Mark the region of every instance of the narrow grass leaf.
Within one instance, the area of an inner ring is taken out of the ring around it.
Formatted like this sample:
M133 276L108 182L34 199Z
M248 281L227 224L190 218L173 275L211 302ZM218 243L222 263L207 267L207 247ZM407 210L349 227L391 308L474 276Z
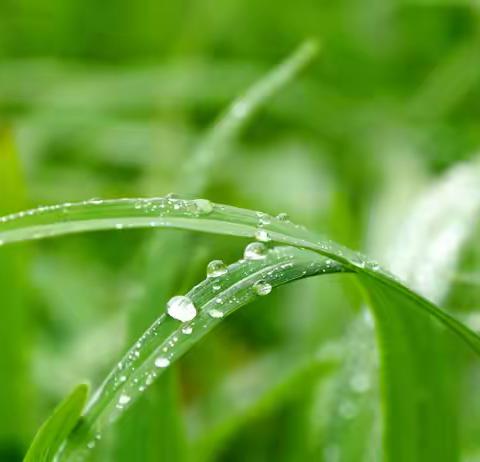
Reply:
M61 446L69 434L78 423L88 397L88 386L83 383L74 389L72 393L63 400L40 428L37 433L25 457L24 462L53 462Z

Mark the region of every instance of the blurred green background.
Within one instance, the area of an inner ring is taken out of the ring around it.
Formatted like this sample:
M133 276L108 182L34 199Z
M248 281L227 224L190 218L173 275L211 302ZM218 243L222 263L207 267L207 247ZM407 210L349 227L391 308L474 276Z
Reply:
M4 213L28 207L98 197L130 197L168 194L179 182L178 174L219 113L235 98L308 38L317 39L322 49L313 64L263 106L237 138L223 148L222 160L214 165L204 196L212 200L273 213L286 212L296 221L382 259L382 251L394 237L396 225L417 191L458 161L472 158L480 145L480 38L478 1L446 0L299 1L123 0L0 0L0 210ZM240 257L245 241L168 231L123 231L74 236L13 247L0 255L0 351L0 416L0 461L19 461L35 431L56 404L77 383L85 379L97 386L128 345L161 313L169 296L184 292L204 277L205 264L215 257L230 262ZM281 393L270 392L271 404L256 407L243 421L231 410L235 422L231 430L225 414L234 401L222 401L211 391L231 380L249 383L247 366L275 353L285 362L287 350L311 356L320 346L346 335L362 301L356 287L347 276L335 276L286 287L236 314L183 359L145 400L106 437L92 457L100 461L189 459L187 439L205 460L326 460L360 460L365 448L352 443L353 457L340 459L328 444L335 430L321 405L328 395L319 384L320 371L311 372ZM465 310L475 309L475 289L454 293L455 304ZM467 452L478 454L479 446L471 437L479 427L470 420L462 438ZM164 236L169 245L151 252L152 235L158 248ZM474 267L479 255L474 252L468 263Z

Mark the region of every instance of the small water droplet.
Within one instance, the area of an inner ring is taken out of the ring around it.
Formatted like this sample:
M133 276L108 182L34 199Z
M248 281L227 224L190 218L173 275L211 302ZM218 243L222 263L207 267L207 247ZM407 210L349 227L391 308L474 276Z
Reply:
M289 217L287 213L284 212L277 214L276 218L278 221L287 222L289 221Z
M255 233L255 237L257 241L263 242L267 242L271 241L271 237L268 231L264 229L258 229Z
M244 251L244 260L260 260L265 258L268 250L264 244L260 242L254 242L247 245Z
M212 260L207 266L207 271L206 269L207 277L211 278L215 278L223 275L227 273L228 270L227 267L222 260Z
M196 212L201 215L206 215L210 214L213 210L214 209L213 205L209 200L205 199L197 199L193 201L195 205L196 209Z
M253 286L254 291L260 296L264 296L269 294L272 290L272 286L268 282L261 280L262 281L257 281Z
M182 333L188 335L190 335L191 334L193 330L191 326L186 326L182 328Z
M94 442L96 441L91 441L87 443L87 447L88 449L92 449L94 448L96 443Z
M224 316L224 313L222 311L215 309L210 309L208 312L209 315L213 318L220 318Z
M121 406L128 404L130 402L131 398L129 395L123 394L119 396L118 403Z
M258 222L259 227L264 227L262 226L267 225L271 224L271 218L267 214L260 212L256 214L257 215L259 219Z
M165 368L169 366L170 364L170 360L164 357L159 357L157 358L156 358L154 363L157 368Z
M196 317L197 311L192 301L188 297L184 296L174 296L168 301L167 306L167 312L171 317L180 321L185 322L190 321Z

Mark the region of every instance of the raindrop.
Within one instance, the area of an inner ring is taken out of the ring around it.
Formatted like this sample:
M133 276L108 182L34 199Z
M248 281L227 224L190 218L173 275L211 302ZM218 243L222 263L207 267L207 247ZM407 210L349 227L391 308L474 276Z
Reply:
M193 330L191 326L186 326L182 328L182 333L188 335L190 335L191 334Z
M276 217L277 220L280 221L285 222L289 221L289 217L287 213L281 212L283 213L279 213Z
M258 229L255 233L255 237L257 241L263 242L267 242L271 241L271 237L268 231L264 229Z
M244 251L244 260L260 260L265 258L268 250L264 244L260 242L254 242L247 245Z
M224 313L222 311L215 309L210 309L208 313L212 318L219 318L223 317Z
M206 215L210 214L213 210L213 205L209 200L205 199L198 199L193 201L195 205L196 209L196 212L201 215Z
M131 398L129 395L123 394L119 396L118 404L121 406L128 404L130 402Z
M261 280L262 281L257 281L253 286L254 291L260 296L268 295L271 292L272 288L271 284L265 281Z
M227 273L228 270L227 267L222 260L212 260L207 266L207 271L206 269L207 277L211 278L215 278L223 275Z
M169 366L170 364L170 360L164 357L159 357L157 358L156 358L154 363L157 368L165 368Z
M197 311L192 301L188 297L184 296L174 296L168 301L167 306L167 312L171 317L180 321L185 322L190 321L196 317Z
M271 222L271 220L269 216L265 214L261 214L259 217L259 222L258 222L260 227L264 226L265 225L269 225Z

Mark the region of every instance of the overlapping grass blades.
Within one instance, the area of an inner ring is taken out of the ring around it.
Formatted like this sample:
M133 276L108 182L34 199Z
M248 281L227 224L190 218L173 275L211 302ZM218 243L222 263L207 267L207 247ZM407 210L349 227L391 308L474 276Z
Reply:
M231 144L259 108L265 105L267 101L293 79L314 57L318 48L315 42L307 41L281 63L252 85L222 112L197 146L176 173L174 182L177 190L196 196L201 195L210 183L215 166L220 165L232 153ZM185 437L181 424L171 425L172 421L181 421L178 399L176 373L173 368L154 386L159 389L151 390L147 400L142 400L129 415L127 420L123 420L117 428L114 459L119 462L123 461L128 462L134 458L154 461L161 457L167 457L171 460L179 461L183 460L183 452L179 448ZM141 280L143 291L139 296L126 296L122 311L127 313L128 321L127 345L135 341L144 329L158 316L157 307L158 300L168 298L176 289L176 284L180 279L184 285L189 282L183 270L185 258L192 259L191 255L195 252L191 237L178 233L170 233L166 235L152 235L135 260L132 273ZM135 435L140 427L144 427L142 438L150 438L145 433L151 434L154 441L149 445L134 443L137 439ZM159 413L170 420L164 427L161 438L157 437L157 426L161 426L158 417ZM163 263L161 278L157 271L159 260ZM152 420L155 424L145 429L145 420ZM172 399L165 401L164 395L169 395ZM139 267L140 276L136 275Z
M25 240L91 230L133 227L151 227L162 226L188 229L253 238L260 227L268 232L273 241L309 250L335 261L345 270L357 273L372 299L375 314L379 320L397 310L412 310L416 316L430 314L458 335L480 354L480 338L465 326L421 296L413 292L373 262L354 252L330 241L321 238L299 226L262 213L211 203L205 200L185 200L168 197L153 199L128 199L108 201L94 201L43 208L9 216L0 219L0 239L5 244ZM420 454L396 453L391 445L386 449L388 460L402 461L414 456L419 461ZM88 431L84 436L80 431L69 443L72 452L88 443L85 438L90 435ZM118 402L118 395L108 397L108 388L105 408L110 407L113 413ZM416 344L407 329L401 332L407 339L407 344ZM150 353L141 345L136 347L140 355ZM94 405L102 394L94 398L89 409L99 409ZM175 345L191 346L190 338ZM400 397L385 395L387 402ZM216 323L219 319L206 317L209 322ZM162 334L158 334L157 339L166 339ZM403 405L408 408L409 404L407 400ZM307 267L313 262L310 257ZM175 321L166 320L166 325ZM183 351L177 346L179 355ZM414 354L403 351L400 354ZM391 380L387 373L385 380ZM135 354L130 360L135 361Z

